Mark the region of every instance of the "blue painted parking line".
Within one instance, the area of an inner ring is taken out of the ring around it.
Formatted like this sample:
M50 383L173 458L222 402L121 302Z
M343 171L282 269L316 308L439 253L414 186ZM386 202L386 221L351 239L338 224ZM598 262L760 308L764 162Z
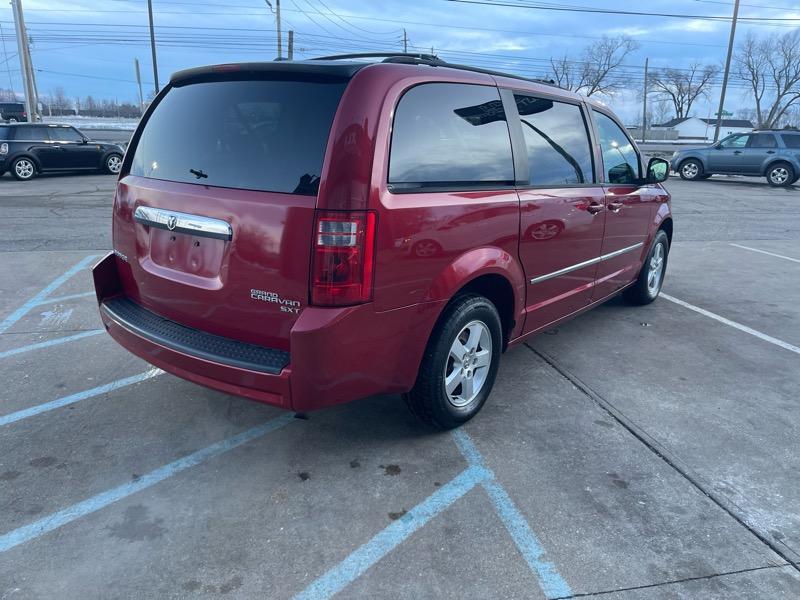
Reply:
M165 373L159 369L153 368L143 373L122 379L87 390L73 394L32 407L11 413L0 417L0 427L46 412L69 405L140 382Z
M33 308L46 298L56 289L77 273L91 264L97 257L95 254L84 258L75 265L63 273L19 308L6 317L0 324L0 334L6 331Z
M477 466L487 471L491 477L482 482L497 513L529 566L537 577L541 589L547 598L559 598L573 595L571 589L558 572L554 564L544 559L545 551L524 517L504 488L500 485L492 471L486 467L482 456L472 440L465 430L461 429L452 433L458 447L462 454L471 466Z
M50 347L62 344L97 335L103 333L104 329L95 329L81 332L73 335L56 338L0 352L0 359L12 356L18 354L31 351Z
M62 302L77 299L88 297L95 297L97 292L91 291L89 292L79 293L56 297L47 297L40 300L36 303L36 306L46 304Z
M481 467L473 465L469 467L403 516L381 531L338 564L312 583L304 590L295 596L295 600L318 600L330 597L342 590L433 518L491 475Z
M0 536L0 552L5 552L19 545L37 538L64 525L90 514L174 476L179 473L238 447L284 426L294 419L292 414L285 414L277 418L209 446L152 471L133 481L108 490L29 524L16 529Z

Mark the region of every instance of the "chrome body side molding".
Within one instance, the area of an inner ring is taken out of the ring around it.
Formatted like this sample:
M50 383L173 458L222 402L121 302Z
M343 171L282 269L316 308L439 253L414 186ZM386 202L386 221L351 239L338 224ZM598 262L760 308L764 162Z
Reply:
M616 257L620 255L637 249L643 247L643 241L639 243L587 260L544 275L539 276L531 279L529 283L535 284L593 265Z

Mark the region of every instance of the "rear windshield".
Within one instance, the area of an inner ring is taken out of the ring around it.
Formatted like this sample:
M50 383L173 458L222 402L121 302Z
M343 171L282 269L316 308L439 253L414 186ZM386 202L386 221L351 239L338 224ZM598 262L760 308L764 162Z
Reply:
M172 88L157 105L147 121L134 153L129 173L150 178L215 186L310 195L316 195L327 141L334 115L345 86L341 83L297 81L229 80L197 83Z

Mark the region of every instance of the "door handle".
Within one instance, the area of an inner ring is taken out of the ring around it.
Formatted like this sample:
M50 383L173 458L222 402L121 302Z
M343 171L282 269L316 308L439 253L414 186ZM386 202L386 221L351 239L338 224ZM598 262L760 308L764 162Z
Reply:
M765 153L769 154L775 154L775 151L771 150L770 150Z
M593 215L598 213L602 211L604 209L604 205L602 203L596 202L591 202L588 206L586 211Z
M623 206L623 202L619 201L613 201L608 204L608 208L611 212L618 213Z
M732 153L735 155L743 154L742 153L742 151L737 150Z

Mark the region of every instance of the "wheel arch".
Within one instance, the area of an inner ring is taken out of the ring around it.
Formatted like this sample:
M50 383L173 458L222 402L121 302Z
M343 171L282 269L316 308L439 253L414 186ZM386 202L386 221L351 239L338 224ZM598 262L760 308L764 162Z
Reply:
M771 160L765 164L761 171L760 176L765 177L767 174L770 168L777 164L781 163L785 163L791 166L794 171L796 176L800 171L800 164L797 162L792 160L787 157L776 157Z
M522 328L524 320L525 278L521 266L517 260L507 252L499 248L476 248L460 256L438 275L433 281L427 293L427 300L445 300L437 319L437 325L447 307L458 297L472 292L484 296L494 304L500 315L504 337L503 348L507 346L508 340L518 335Z
M699 154L688 154L688 155L680 157L677 163L678 170L680 169L682 164L688 160L694 160L698 161L701 165L704 173L707 172L707 162L703 155Z
M41 172L42 169L40 161L36 158L34 154L27 152L21 152L14 155L7 162L8 166L8 170L10 171L14 162L19 159L24 158L29 160L33 163L35 167L37 172Z

